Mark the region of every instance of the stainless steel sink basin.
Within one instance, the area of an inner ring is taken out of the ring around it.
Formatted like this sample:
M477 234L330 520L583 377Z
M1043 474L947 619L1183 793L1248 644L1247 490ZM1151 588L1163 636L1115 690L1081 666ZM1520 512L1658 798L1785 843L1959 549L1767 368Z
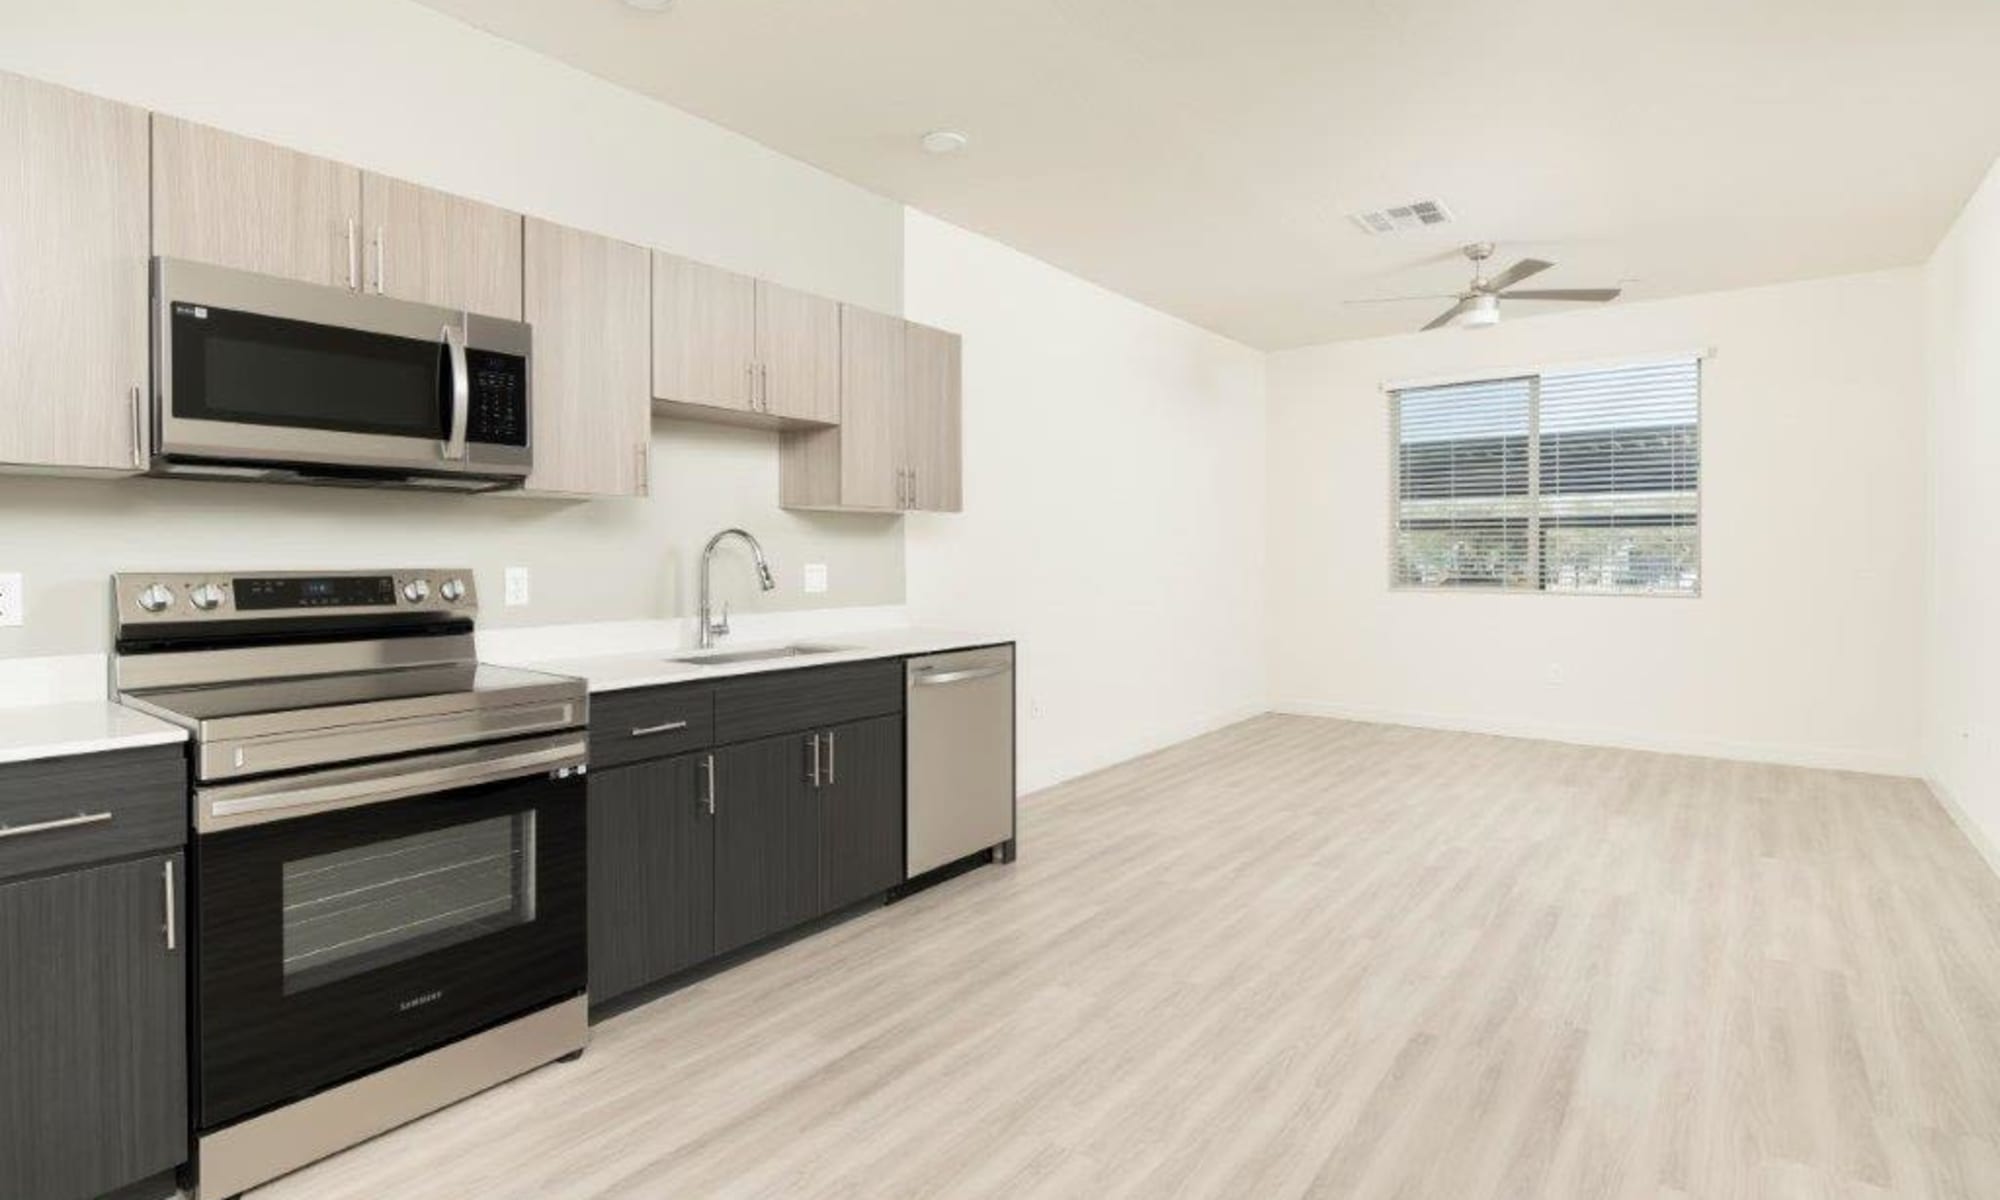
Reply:
M670 658L666 661L695 665L725 664L760 661L839 652L850 648L842 646L811 644L790 644L781 646L735 650L701 652Z

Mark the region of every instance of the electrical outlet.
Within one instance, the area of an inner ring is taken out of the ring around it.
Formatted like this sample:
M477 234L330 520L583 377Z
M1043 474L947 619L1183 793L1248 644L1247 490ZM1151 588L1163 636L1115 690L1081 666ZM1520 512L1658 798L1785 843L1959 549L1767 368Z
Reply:
M531 593L530 569L526 567L507 567L504 573L504 605L509 606L525 606L530 603Z
M803 590L807 593L825 593L828 589L829 583L828 566L822 563L807 563L803 569Z
M1565 674L1563 666L1558 663L1550 663L1546 669L1545 674L1545 682L1552 686L1561 686L1565 680Z
M21 573L0 573L0 627L18 627L24 623L24 581Z

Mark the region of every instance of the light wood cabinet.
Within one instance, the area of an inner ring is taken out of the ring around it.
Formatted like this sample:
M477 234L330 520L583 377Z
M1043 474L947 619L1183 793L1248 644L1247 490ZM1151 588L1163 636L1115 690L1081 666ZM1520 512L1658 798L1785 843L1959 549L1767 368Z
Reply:
M757 284L751 278L664 253L653 252L653 397L677 406L673 411L706 408L741 413L754 413L757 390L755 377Z
M153 253L319 284L356 288L360 281L361 172L353 167L157 113L153 119Z
M0 72L0 466L34 469L131 472L145 464L139 408L148 378L147 294L147 115L145 111Z
M533 409L534 468L524 490L537 494L635 496L647 494L651 415L649 388L649 256L645 248L530 218L524 228L525 316L534 329L530 387Z
M836 428L787 431L781 439L781 505L790 508L872 511L959 511L961 507L960 349L958 336L851 306L842 312L842 421Z
M361 211L366 233L364 288L376 294L514 320L520 319L523 309L523 219L519 214L375 173L363 173Z
M908 409L906 500L911 509L954 513L962 510L962 349L959 335L913 323L906 323L906 401Z
M664 413L766 426L802 423L832 424L840 419L840 305L833 301L668 254L654 253L654 395Z
M757 285L757 363L761 411L782 419L836 423L841 416L841 307L837 302L761 280Z

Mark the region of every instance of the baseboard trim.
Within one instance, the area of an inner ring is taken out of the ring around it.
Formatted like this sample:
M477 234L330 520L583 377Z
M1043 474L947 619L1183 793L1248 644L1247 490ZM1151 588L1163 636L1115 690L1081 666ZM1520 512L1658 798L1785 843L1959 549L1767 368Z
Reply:
M1741 742L1722 739L1663 737L1614 728L1574 726L1366 708L1309 700L1287 700L1272 705L1273 712L1413 727L1716 758L1855 772L1909 778L1920 774L1914 759L1823 748Z
M2000 874L2000 847L1972 818L1959 802L1954 793L1941 781L1926 775L1923 780L1939 805L1996 876Z
M1217 713L1190 723L1128 740L1111 751L1073 757L1030 774L1024 771L1019 788L1023 797L1048 789L1261 715L1271 710L1264 705L1244 705Z

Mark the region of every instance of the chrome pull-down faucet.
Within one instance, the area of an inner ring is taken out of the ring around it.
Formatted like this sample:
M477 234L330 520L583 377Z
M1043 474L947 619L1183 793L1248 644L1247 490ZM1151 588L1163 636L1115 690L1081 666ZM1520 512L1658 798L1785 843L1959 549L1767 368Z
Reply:
M733 536L746 543L752 554L760 589L767 592L773 590L776 585L762 547L755 537L741 528L728 528L714 535L706 544L701 554L699 579L698 646L703 649L713 647L716 638L729 635L728 607L725 602L719 617L712 616L711 593L711 566L714 553L720 543Z

